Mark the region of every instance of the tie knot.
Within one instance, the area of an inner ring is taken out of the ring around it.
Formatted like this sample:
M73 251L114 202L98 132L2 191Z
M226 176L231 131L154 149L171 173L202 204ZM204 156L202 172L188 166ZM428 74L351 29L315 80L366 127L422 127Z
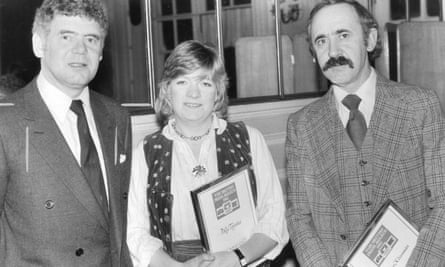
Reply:
M83 115L84 111L83 110L82 101L80 100L73 100L71 104L70 109L79 116Z
M342 103L350 110L358 110L358 107L361 101L361 98L356 95L350 94L349 93L342 101Z

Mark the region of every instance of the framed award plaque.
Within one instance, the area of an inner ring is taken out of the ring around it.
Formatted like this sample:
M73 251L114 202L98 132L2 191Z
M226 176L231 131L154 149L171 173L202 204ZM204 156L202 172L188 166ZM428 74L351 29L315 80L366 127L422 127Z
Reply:
M204 247L211 252L230 250L236 248L250 237L254 227L257 223L257 219L250 180L250 175L249 166L245 166L208 184L202 186L192 191L191 194L195 213Z
M362 234L348 255L343 265L345 267L371 266L369 267L405 266L416 244L418 235L418 230L416 226L410 222L406 215L402 211L393 201L389 199L382 206L372 219L370 224Z

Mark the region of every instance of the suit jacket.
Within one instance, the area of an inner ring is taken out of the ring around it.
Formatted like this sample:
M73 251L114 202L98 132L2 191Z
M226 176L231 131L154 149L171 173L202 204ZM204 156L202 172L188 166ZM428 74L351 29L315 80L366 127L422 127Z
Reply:
M35 80L4 101L13 104L0 106L0 266L131 266L126 241L126 202L131 161L131 126L128 114L115 102L90 90L90 99L104 158L108 180L109 198L109 217L105 216L94 196L77 162L53 118L39 93Z
M372 200L374 213L390 197L421 229L417 244L408 264L410 266L445 266L445 125L438 98L432 90L427 90L390 81L378 74L376 88L376 102L369 127L373 137L372 162ZM348 224L345 220L345 203L336 160L339 145L336 141L335 130L341 124L336 107L333 91L331 89L327 94L289 117L286 144L288 190L287 211L288 229L300 266L336 266L343 262L345 254L356 240L348 240L344 233Z

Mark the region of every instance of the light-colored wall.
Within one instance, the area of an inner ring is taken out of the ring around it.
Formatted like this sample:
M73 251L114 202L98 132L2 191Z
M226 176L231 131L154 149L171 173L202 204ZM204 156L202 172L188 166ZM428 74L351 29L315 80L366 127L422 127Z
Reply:
M285 162L284 145L286 134L286 125L288 116L299 109L315 100L315 98L310 99L300 99L265 103L231 106L229 108L229 121L243 121L248 125L256 128L262 132L265 138L273 157L281 183L284 187L285 181ZM154 115L132 116L133 134L133 146L135 146L147 135L159 129Z

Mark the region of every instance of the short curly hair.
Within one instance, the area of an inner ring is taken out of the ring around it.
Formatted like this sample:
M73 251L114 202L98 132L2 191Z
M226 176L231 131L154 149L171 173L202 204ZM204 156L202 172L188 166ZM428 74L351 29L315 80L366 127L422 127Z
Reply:
M213 46L194 40L190 40L179 44L175 48L171 53L165 62L162 78L158 85L159 89L159 94L155 104L155 109L159 122L164 125L167 121L174 113L174 111L169 99L169 94L168 87L171 81L179 77L193 72L200 69L209 70L212 81L216 84L217 98L214 105L214 111L218 117L223 118L226 116L228 103L226 92L228 81L227 75L221 58L216 50Z
M33 24L32 32L35 33L42 30L46 35L49 31L49 23L53 20L55 15L74 16L79 16L88 18L93 20L99 24L103 31L104 37L106 36L109 26L109 22L106 8L104 3L100 0L44 0L41 6L36 11Z

